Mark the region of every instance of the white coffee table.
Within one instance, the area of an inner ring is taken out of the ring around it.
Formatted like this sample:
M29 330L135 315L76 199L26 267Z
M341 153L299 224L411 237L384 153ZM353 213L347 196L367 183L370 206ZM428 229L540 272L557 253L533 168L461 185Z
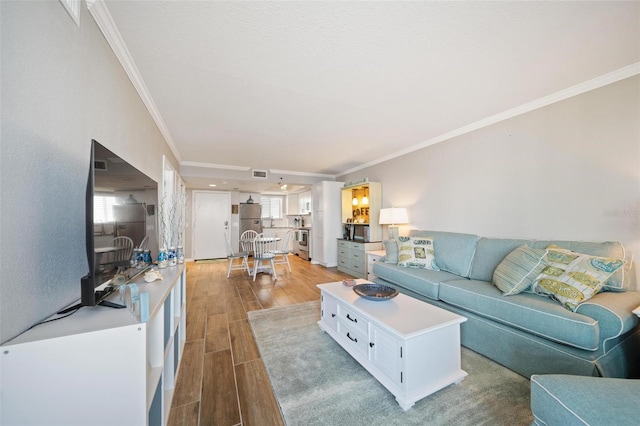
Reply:
M467 374L461 367L460 342L460 325L466 318L402 294L388 300L376 301L365 299L356 294L351 287L344 286L342 282L320 284L322 306L320 328L327 333L384 386L394 395L401 408L407 410L419 400L453 383L459 383ZM358 278L358 284L369 282Z

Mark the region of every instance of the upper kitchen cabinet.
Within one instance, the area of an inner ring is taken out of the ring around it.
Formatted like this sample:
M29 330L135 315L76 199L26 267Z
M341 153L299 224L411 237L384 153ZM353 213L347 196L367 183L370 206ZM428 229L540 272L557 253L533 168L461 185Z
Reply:
M299 214L307 214L311 213L312 205L312 193L311 191L307 191L298 194L299 204Z
M356 226L369 226L369 241L380 241L382 238L382 228L379 222L379 218L381 206L381 184L378 182L365 182L346 183L342 190L342 224L353 224Z
M296 215L300 214L299 195L297 194L289 194L286 198L286 214L289 215Z

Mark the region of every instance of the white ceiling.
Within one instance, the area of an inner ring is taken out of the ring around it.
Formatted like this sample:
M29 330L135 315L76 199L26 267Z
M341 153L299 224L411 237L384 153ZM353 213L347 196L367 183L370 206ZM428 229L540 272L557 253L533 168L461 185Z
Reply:
M408 150L446 139L447 135L561 92L571 87L631 67L637 71L640 60L640 2L408 2L142 1L104 0L109 11L167 131L186 172L188 186L204 186L214 175L234 178L232 185L238 187L237 175L248 175L251 168L276 171L270 176L303 183L314 174L335 176Z

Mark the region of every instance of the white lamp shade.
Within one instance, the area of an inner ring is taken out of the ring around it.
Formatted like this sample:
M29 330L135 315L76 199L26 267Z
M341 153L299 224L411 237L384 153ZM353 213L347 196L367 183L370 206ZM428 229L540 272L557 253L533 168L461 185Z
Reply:
M397 224L405 224L409 222L406 208L385 208L380 210L380 215L379 224L388 224L392 225Z

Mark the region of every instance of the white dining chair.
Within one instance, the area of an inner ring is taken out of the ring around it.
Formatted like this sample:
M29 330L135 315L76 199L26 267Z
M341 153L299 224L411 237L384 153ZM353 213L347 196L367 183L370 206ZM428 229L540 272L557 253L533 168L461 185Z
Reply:
M114 254L114 263L117 263L130 260L132 255L133 251L134 244L131 238L124 236L115 237L112 241L112 246L117 248Z
M258 232L254 230L247 230L243 232L240 237L240 241L252 241L258 236Z
M257 273L259 269L267 270L270 266L270 270L273 275L274 279L277 279L277 274L275 268L275 263L276 239L269 237L264 237L263 234L258 234L254 240L253 247L254 252L253 255L253 280L255 281ZM263 263L268 263L268 265L264 267Z
M145 235L145 236L142 240L139 246L137 247L143 250L148 248L147 245L149 240L149 236L147 235Z
M290 263L289 262L289 247L291 239L292 230L290 228L286 234L286 235L279 248L274 251L275 255L274 264L283 264L288 266L289 272L292 272Z
M253 256L253 241L256 237L258 234L258 232L254 230L247 230L242 233L240 237L240 244L242 244L246 242L249 242L249 246L250 246L248 250L251 256L252 254Z
M232 270L245 270L249 276L251 273L248 262L249 252L244 250L244 246L241 244L243 250L239 252L234 252L231 244L229 235L225 231L225 241L227 249L228 268L227 273L227 278L229 278ZM239 263L235 260L241 259L243 260Z

